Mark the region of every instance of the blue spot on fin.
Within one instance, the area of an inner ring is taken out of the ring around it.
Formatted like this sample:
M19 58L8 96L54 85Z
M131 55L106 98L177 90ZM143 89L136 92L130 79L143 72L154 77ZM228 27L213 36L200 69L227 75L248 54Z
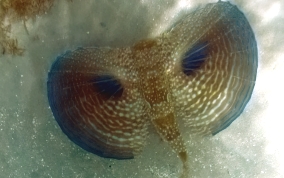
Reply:
M121 84L114 76L108 75L102 75L94 77L91 81L90 81L94 87L97 92L105 97L109 99L110 98L117 98L121 97L123 92L123 88Z
M184 74L189 75L190 75L204 63L206 58L208 57L209 43L207 42L202 42L196 44L192 47L186 52L182 61L182 69Z

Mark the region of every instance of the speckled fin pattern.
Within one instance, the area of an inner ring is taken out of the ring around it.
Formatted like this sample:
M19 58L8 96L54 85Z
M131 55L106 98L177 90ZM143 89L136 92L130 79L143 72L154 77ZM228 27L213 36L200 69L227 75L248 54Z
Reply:
M250 98L255 84L257 67L257 46L253 31L243 13L239 11L237 7L227 2L219 2L204 6L189 14L168 31L153 39L142 40L130 47L120 48L104 48L86 47L67 52L56 59L49 72L47 86L49 103L54 116L64 133L75 143L86 150L101 156L122 159L132 158L143 150L148 134L147 127L152 124L158 133L178 155L183 163L183 177L187 177L187 152L184 139L177 123L182 123L188 129L189 133L202 135L215 134L226 128L241 114Z

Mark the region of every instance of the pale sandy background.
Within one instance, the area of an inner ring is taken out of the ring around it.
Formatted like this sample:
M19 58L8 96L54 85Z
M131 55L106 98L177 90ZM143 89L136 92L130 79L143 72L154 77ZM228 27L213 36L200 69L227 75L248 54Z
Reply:
M70 141L61 131L53 117L47 101L46 89L47 73L54 59L65 51L74 49L80 46L127 46L142 38L155 36L167 28L177 19L202 4L215 1L180 0L172 1L158 0L154 1L148 0L123 1L107 0L73 0L72 3L64 1L56 2L50 12L27 23L28 35L22 23L13 24L12 33L26 50L23 57L0 56L0 177L23 178L45 178L49 177L82 178L94 177L99 178L120 178L135 177L139 178L178 177L181 166L179 159L157 135L152 134L144 151L140 156L132 160L121 161L100 158L81 149ZM284 98L284 1L270 0L271 1L260 0L254 1L236 0L231 3L236 4L246 15L255 33L258 44L259 54L259 66L255 89L251 99L242 115L227 129L213 137L200 140L196 140L185 135L190 156L191 177L250 178L254 177L263 178L277 178L284 177L284 146L283 142L284 128L283 104Z

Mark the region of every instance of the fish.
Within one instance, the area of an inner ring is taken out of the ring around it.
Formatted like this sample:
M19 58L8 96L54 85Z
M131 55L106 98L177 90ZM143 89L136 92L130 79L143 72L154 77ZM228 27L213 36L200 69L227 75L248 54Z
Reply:
M81 47L72 51L68 51L57 57L48 73L47 86L47 92L49 104L54 117L62 130L73 142L85 150L105 158L124 159L131 159L140 154L147 143L147 138L154 134L158 134L171 148L179 157L183 165L181 177L189 177L190 168L187 163L188 155L184 137L180 127L186 127L189 133L203 136L216 134L228 127L243 111L251 97L256 80L258 59L257 44L254 33L244 14L234 5L229 2L218 1L197 9L187 15L169 29L155 38L143 39L128 47ZM155 133L149 133L148 127L154 125Z

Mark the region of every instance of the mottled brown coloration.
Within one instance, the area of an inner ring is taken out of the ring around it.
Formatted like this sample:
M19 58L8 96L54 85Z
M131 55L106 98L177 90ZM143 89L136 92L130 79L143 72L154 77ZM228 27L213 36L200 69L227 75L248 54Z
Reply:
M180 158L183 164L183 177L188 177L187 154L185 143L177 121L182 121L192 134L214 134L226 128L243 110L251 95L256 77L257 61L257 47L253 32L243 14L234 6L225 2L219 2L214 4L210 4L190 14L169 31L154 39L143 40L128 48L81 48L59 57L53 65L49 74L48 85L48 95L51 108L56 119L62 129L70 139L85 149L102 156L121 159L130 158L141 152L146 140L148 124L153 124L158 134L167 142Z

